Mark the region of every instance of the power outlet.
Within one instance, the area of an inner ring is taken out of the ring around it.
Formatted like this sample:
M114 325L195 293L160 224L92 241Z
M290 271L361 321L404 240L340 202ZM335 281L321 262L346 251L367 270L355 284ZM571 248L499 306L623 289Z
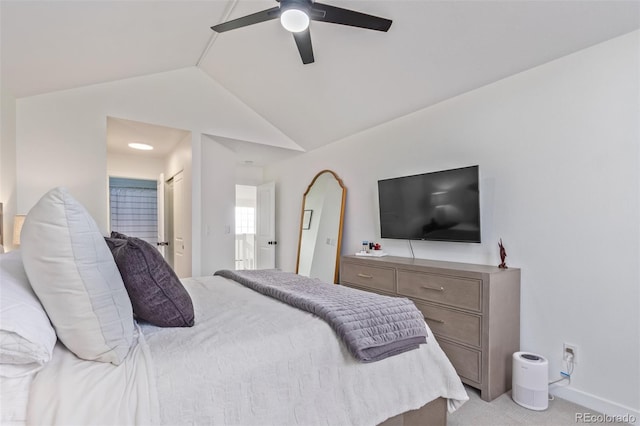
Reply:
M569 360L569 356L572 355L572 362L576 365L578 360L577 353L577 346L569 343L564 343L563 346L563 358L564 362Z

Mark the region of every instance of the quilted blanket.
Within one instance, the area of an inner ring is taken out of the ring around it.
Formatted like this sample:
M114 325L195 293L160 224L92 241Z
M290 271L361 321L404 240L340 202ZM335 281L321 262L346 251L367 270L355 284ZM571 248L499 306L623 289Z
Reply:
M422 314L409 299L385 296L327 283L320 280L277 270L246 270L242 271L220 270L214 274L231 279L256 291L279 300L299 309L312 313L326 321L333 329L356 359L363 362L373 362L417 348L421 343L426 343L427 331Z

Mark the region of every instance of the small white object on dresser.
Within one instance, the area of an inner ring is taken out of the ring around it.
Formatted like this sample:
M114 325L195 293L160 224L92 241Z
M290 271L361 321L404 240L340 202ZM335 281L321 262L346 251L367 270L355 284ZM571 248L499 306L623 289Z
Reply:
M409 297L423 314L437 341L449 358L463 382L480 390L482 400L490 401L512 388L512 354L519 351L520 329L520 269L514 268L503 269L493 266L388 256L382 257L342 256L340 270L340 284L386 295Z
M380 257L387 256L387 253L386 253L381 250L371 250L367 252L359 252L355 253L356 256L371 257Z

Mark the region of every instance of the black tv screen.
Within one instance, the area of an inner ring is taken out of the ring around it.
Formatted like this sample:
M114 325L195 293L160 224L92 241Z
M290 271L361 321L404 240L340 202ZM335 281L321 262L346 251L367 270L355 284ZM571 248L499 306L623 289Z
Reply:
M479 166L467 167L389 179L379 180L378 187L381 234L381 238L465 242L480 242Z

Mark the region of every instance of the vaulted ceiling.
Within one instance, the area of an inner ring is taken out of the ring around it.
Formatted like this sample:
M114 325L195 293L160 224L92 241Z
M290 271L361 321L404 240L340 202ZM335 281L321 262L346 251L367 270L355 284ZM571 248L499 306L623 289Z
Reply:
M219 34L210 31L212 25L275 6L274 0L82 1L0 1L2 88L18 98L137 76L197 66L305 150L311 150L382 123L598 43L640 28L640 5L639 1L464 0L322 0L326 3L392 19L393 24L387 33L312 21L310 28L316 63L303 66L291 35L275 20Z

